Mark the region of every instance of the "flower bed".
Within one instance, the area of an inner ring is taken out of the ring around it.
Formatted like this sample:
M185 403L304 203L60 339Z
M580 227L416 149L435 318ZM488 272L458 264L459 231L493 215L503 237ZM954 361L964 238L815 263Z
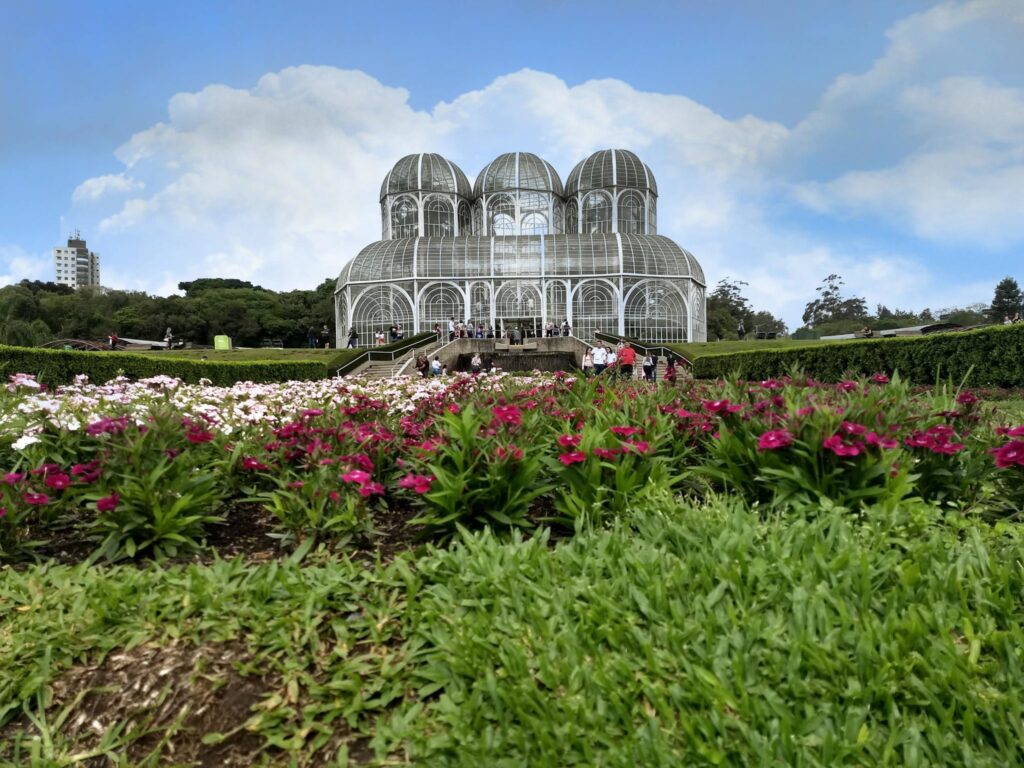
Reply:
M905 383L882 375L825 385L808 378L694 385L685 389L560 375L500 375L383 382L342 379L217 387L158 377L134 383L121 379L97 387L82 381L47 392L28 375L13 376L0 404L0 543L3 559L27 557L57 531L89 539L103 559L173 556L195 549L231 501L258 504L271 515L284 546L371 542L380 510L408 509L424 534L447 538L460 526L528 527L549 522L569 529L621 516L656 491L702 495L726 490L766 509L814 505L856 508L913 497L993 517L1015 516L1024 504L1024 426L1008 421L969 392L913 395Z

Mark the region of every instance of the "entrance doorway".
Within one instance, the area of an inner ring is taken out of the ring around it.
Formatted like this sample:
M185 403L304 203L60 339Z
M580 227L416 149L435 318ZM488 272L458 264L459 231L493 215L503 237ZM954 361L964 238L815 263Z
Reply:
M507 317L505 318L498 318L498 330L502 339L508 339L511 331L516 328L520 329L524 339L531 338L537 338L543 335L543 327L540 318L530 317Z

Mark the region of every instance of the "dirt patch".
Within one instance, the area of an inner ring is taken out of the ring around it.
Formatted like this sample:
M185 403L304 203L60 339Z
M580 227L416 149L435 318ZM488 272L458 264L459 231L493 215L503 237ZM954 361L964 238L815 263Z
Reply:
M240 676L234 663L247 655L241 644L232 643L215 646L197 646L179 643L168 646L145 644L128 651L111 654L101 664L72 668L53 684L53 700L47 711L47 720L51 725L64 718L59 730L66 751L79 757L75 764L93 768L107 768L125 757L130 765L140 764L235 768L253 765L268 748L260 735L245 728L254 707L271 687L266 679ZM8 725L0 734L0 742L9 744L19 734L30 739L37 730L24 719ZM214 733L225 734L221 742L208 745L203 743L203 736Z

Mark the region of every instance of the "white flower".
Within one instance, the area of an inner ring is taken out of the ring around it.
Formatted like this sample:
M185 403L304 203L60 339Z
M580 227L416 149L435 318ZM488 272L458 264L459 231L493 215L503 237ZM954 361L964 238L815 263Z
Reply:
M39 438L30 434L25 434L13 443L12 446L14 449L19 451L23 450L29 446L40 442Z

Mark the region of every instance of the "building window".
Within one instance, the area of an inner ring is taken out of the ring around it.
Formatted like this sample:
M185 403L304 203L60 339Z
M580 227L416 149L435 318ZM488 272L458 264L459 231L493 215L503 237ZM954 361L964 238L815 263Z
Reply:
M451 204L444 200L434 198L425 203L424 214L426 237L446 237L453 235L454 223L454 217Z
M567 203L566 208L565 217L566 217L564 230L566 234L578 234L578 205L576 200L572 199Z
M391 209L392 236L397 239L414 237L418 236L418 211L416 203L412 198L404 197L394 202Z
M521 231L522 235L543 235L548 234L548 224L546 216L540 213L529 213L523 219Z
M645 207L643 197L635 191L627 191L619 197L618 206L618 232L628 234L644 234L644 211Z
M601 192L591 192L585 197L583 205L583 234L602 233L610 233L612 229L612 206L608 195Z
M459 236L466 236L471 234L471 214L469 205L465 202L459 203L458 222Z
M510 196L502 194L493 196L488 200L489 235L516 235L515 206L514 200Z

